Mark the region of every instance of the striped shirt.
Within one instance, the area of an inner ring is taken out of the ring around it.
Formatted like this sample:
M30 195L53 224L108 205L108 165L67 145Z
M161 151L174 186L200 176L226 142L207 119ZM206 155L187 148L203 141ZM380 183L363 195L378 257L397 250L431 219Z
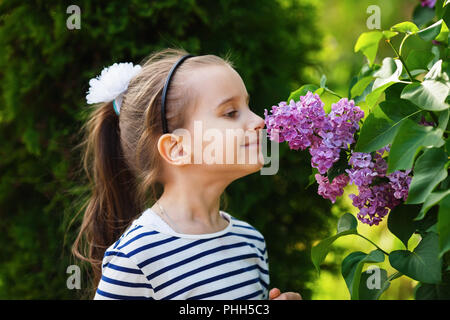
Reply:
M202 299L227 300L268 299L269 274L268 257L265 240L261 233L248 223L235 218L226 212L220 211L221 216L228 221L227 227L219 232L204 234L185 234L177 233L155 212L148 208L137 218L115 243L106 250L102 264L102 275L94 299L174 299L179 300Z

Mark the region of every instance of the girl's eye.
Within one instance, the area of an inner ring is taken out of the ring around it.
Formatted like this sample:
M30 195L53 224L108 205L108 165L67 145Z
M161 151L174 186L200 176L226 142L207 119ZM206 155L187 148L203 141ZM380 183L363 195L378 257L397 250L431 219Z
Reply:
M238 112L235 110L232 111L225 114L224 115L225 117L234 118L236 113Z

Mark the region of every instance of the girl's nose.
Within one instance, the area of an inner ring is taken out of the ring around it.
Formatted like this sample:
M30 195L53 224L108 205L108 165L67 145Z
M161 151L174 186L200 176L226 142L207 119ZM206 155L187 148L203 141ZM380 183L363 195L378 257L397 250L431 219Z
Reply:
M257 130L262 129L265 127L265 122L263 118L259 116L252 112L253 117L252 120L251 125L250 123L249 129Z

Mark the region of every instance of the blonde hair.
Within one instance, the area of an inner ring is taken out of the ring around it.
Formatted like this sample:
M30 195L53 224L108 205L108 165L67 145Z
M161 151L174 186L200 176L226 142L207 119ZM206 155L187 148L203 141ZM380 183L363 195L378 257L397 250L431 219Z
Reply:
M95 289L101 277L101 265L105 250L119 238L133 220L147 207L156 201L161 175L162 161L157 149L157 141L162 133L161 112L161 96L165 81L172 66L183 56L188 53L182 49L167 48L153 53L141 62L142 69L130 82L122 102L119 117L115 112L111 102L93 106L88 119L81 129L84 135L79 147L83 147L82 167L86 174L91 188L91 194L88 200L78 213L85 209L80 229L72 248L74 256L90 263L93 273L92 281ZM166 103L166 115L169 132L184 126L187 112L193 106L195 98L186 84L186 77L200 67L213 65L234 66L228 57L223 58L213 55L203 55L189 58L180 65L171 80Z

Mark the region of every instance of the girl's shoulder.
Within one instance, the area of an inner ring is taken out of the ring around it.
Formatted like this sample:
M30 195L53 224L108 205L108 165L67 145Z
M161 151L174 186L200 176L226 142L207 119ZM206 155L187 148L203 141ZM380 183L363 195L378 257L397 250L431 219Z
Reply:
M122 234L117 241L110 246L107 251L119 251L125 253L123 254L132 255L139 248L146 244L157 242L166 238L166 236L157 228L147 224L143 223L140 219L135 219L130 225Z
M262 233L259 230L249 223L243 220L237 218L233 216L226 212L225 212L231 219L233 226L233 230L231 231L240 232L238 233L244 234L255 237L256 240L259 240L264 242L264 237Z

